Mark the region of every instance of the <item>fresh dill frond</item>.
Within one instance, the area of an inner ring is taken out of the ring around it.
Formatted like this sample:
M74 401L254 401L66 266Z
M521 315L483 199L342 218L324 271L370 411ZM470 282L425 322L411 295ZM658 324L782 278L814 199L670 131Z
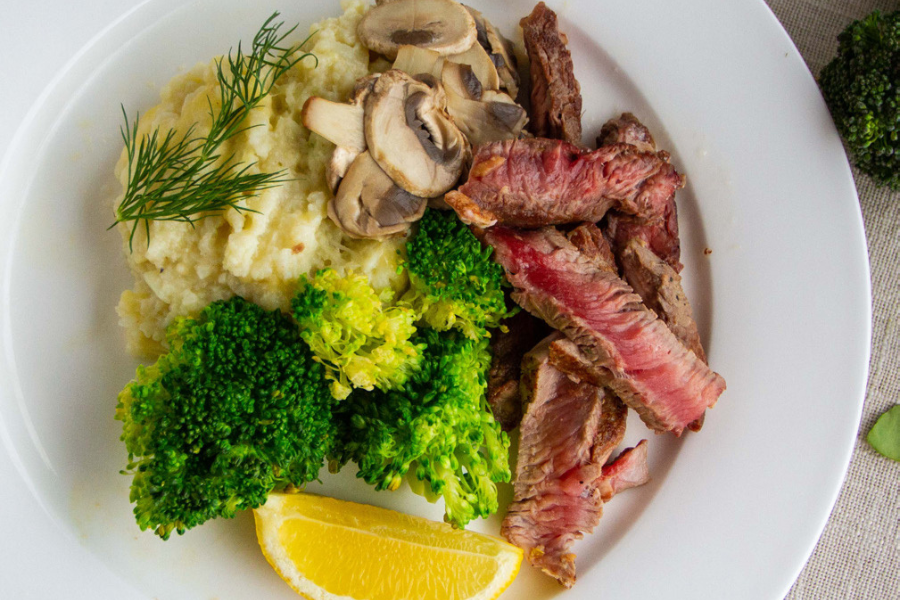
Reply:
M280 13L274 12L255 35L250 53L243 52L240 42L234 52L216 60L216 73L220 88L220 107L217 112L209 99L210 131L207 136L196 135L196 123L179 135L173 129L161 134L159 127L140 137L138 133L140 115L131 123L124 108L125 125L121 130L128 160L128 179L124 196L116 212L116 222L131 222L130 249L138 227L143 224L149 245L149 221L154 220L193 223L208 216L220 214L229 208L241 211L256 212L240 204L241 200L287 181L284 170L273 173L250 173L255 163L239 163L232 154L223 159L220 149L223 143L252 127L244 125L245 118L269 93L278 78L299 62L309 57L319 61L311 52L298 54L309 38L297 45L287 46L283 41L296 30L297 25L280 34L283 22L274 23Z

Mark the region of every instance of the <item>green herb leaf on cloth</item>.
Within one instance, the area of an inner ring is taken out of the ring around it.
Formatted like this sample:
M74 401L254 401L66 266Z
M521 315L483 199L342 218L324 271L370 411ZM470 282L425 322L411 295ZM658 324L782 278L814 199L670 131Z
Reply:
M890 409L879 417L867 436L867 440L874 449L885 457L900 461L900 405L895 405Z

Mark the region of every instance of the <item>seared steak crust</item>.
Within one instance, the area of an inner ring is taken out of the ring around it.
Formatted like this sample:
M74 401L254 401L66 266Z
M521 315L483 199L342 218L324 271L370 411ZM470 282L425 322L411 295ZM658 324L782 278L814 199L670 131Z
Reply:
M529 228L555 224L599 221L611 207L631 215L648 216L663 214L674 191L683 185L683 179L668 162L665 153L642 152L628 144L611 145L592 152L583 152L577 147L566 142L536 138L509 140L482 145L477 151L466 183L456 192L449 192L445 198L464 222L482 227L489 227L498 223L511 226Z
M657 316L645 306L629 286L615 275L598 267L594 261L584 256L558 231L552 228L530 231L519 231L496 226L485 233L485 240L494 247L496 260L505 268L508 278L516 289L512 296L516 302L563 333L577 345L596 381L609 387L627 404L636 411L650 428L680 435L684 428L703 415L706 408L713 406L725 387L725 381L682 344Z
M661 259L638 239L630 239L619 255L623 276L628 283L642 299L647 307L654 311L680 341L706 363L706 356L701 343L698 329L694 319L691 306L683 289L680 276L671 266Z
M575 582L574 555L569 552L573 542L592 530L601 517L604 498L599 488L613 489L612 484L602 485L604 463L625 433L626 410L619 400L595 386L573 380L549 364L549 344L562 335L555 331L523 358L522 391L526 406L520 429L520 440L513 500L501 529L501 534L512 543L522 548L529 562L569 587Z
M652 213L635 215L612 210L607 217L606 231L618 256L630 239L640 239L658 256L669 264L676 272L680 272L683 266L680 262L680 245L676 205L674 197L675 189L671 195L658 203L659 210ZM657 148L653 138L648 129L631 113L624 113L620 117L609 120L603 127L597 141L598 147L628 144L643 152L656 152Z
M678 273L684 268L680 260L680 242L676 206L673 193L672 198L664 203L662 213L645 217L628 215L618 211L612 211L607 215L605 231L611 240L615 252L618 257L631 239L638 240L652 250L657 256L668 264Z
M656 144L649 130L631 113L626 112L619 117L611 119L604 124L597 139L597 147L601 146L619 143L625 143L633 145L641 151L656 152Z
M567 238L584 256L594 261L600 269L614 274L618 274L614 256L610 247L601 230L592 223L585 223L568 232Z
M529 16L521 20L526 51L530 60L531 86L531 102L530 129L537 136L564 140L574 144L581 145L581 123L582 101L579 84L575 78L572 60L564 34L559 32L557 15L540 1Z

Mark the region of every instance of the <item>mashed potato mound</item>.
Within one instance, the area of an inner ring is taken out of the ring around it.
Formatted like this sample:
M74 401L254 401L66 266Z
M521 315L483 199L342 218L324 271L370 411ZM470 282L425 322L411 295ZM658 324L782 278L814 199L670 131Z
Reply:
M222 153L225 157L233 152L242 163L257 163L252 172L275 172L285 169L288 181L244 202L254 213L230 210L222 216L210 216L191 225L177 222L150 222L150 244L140 226L129 251L130 224L121 224L125 254L135 280L134 289L123 292L118 307L120 321L127 333L129 352L149 357L164 350L165 328L175 317L196 314L212 301L239 295L268 309L288 310L299 277L325 267L363 272L376 288L392 287L399 292L406 284L406 275L396 273L404 237L381 242L349 239L326 217L326 205L331 196L325 181L325 166L334 146L302 126L300 114L305 101L312 95L345 101L358 78L390 67L384 60L370 62L369 53L357 38L356 27L367 7L359 0L343 2L344 14L311 26L315 34L303 49L313 52L319 60L305 59L279 78L271 92L250 115L248 125L257 125L229 142ZM219 93L214 60L175 77L161 92L161 102L140 117L140 136L159 126L162 133L172 128L182 133L195 123L199 134L209 131L208 99L217 100ZM124 188L127 182L127 158L123 152L115 171Z

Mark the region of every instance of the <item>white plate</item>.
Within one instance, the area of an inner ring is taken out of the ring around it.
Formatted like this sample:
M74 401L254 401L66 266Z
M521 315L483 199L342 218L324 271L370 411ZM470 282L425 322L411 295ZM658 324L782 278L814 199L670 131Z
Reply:
M688 177L689 185L679 197L686 275L712 366L726 377L729 387L699 435L651 438L652 483L613 500L596 533L578 545L580 582L565 598L775 599L783 596L808 557L839 490L858 425L867 372L870 326L868 268L860 212L845 155L817 89L794 46L761 0L552 2L569 37L584 97L586 141L592 139L604 120L626 109L639 114ZM181 68L223 52L278 8L289 22L309 23L340 10L335 2L179 0L95 4L91 14L76 3L40 0L4 14L6 37L2 134L35 98L43 71L74 51L73 44L124 14L95 37L60 71L24 118L0 165L0 433L0 578L3 598L292 598L257 550L250 514L208 524L165 543L137 529L130 515L119 424L112 419L116 393L134 372L112 309L128 280L117 232L107 232L113 164L120 150L120 102L131 112L154 104L160 87ZM326 480L325 492L438 517L441 509L404 494L374 493L348 473ZM506 33L531 9L531 0L474 3ZM526 567L505 598L542 598L558 593L559 587ZM22 80L25 97L14 94L13 73ZM647 433L633 420L628 441ZM496 519L477 528L497 532Z

